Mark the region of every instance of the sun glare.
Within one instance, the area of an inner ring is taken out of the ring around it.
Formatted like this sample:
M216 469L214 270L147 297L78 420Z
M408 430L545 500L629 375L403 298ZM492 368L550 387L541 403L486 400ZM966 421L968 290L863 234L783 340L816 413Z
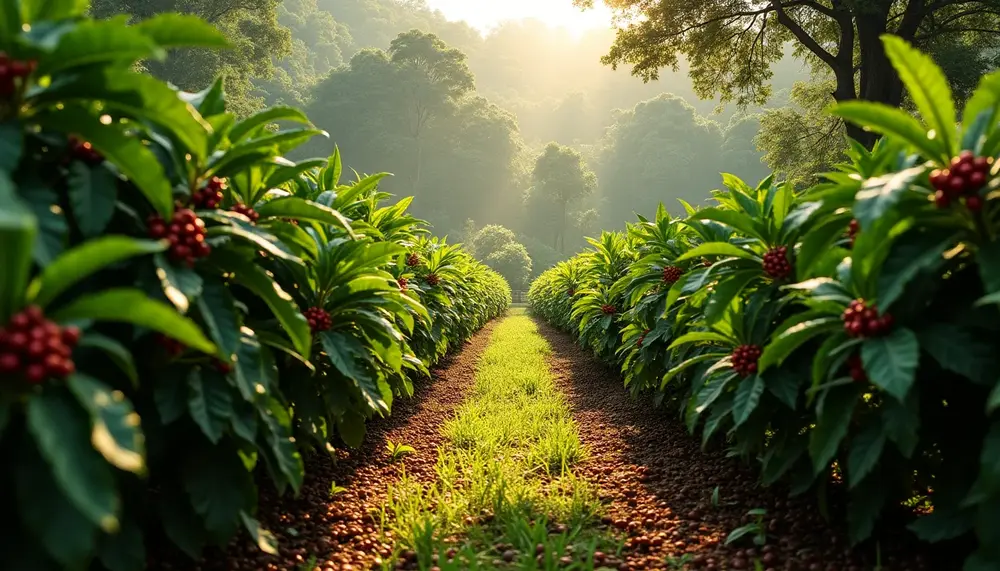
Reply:
M572 33L578 35L592 29L609 28L611 24L611 13L602 3L596 2L595 8L583 11L573 5L572 0L505 0L501 2L494 0L427 0L427 4L432 8L441 11L449 20L464 20L485 34L504 21L534 18L552 26L563 27Z

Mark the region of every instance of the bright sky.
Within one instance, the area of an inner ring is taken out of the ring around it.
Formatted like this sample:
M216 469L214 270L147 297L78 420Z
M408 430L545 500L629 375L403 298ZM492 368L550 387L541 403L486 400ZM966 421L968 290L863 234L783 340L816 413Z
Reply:
M611 19L610 11L600 2L595 2L595 8L583 11L574 6L572 0L426 0L431 8L439 10L450 20L465 20L471 25L485 32L502 21L529 18L534 18L555 26L562 26L577 34L590 29L610 27Z

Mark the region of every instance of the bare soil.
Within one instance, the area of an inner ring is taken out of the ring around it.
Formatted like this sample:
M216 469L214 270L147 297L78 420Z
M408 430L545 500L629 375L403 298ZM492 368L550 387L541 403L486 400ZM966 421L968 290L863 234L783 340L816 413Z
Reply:
M552 346L550 369L568 400L582 440L591 453L577 473L598 485L610 515L601 522L628 537L621 570L670 569L696 569L710 571L754 569L754 559L760 559L766 571L869 571L876 568L876 545L865 545L853 550L849 547L844 525L825 521L821 516L813 494L789 499L786 489L760 487L752 470L737 459L727 458L720 446L702 451L699 438L688 433L682 422L666 409L654 407L650 398L631 398L619 375L602 364L569 336L538 320L539 330ZM928 557L902 536L890 534L881 541L882 571L943 571L953 567L936 562L930 566ZM767 544L760 548L747 539L726 547L724 543L730 531L750 521L745 514L754 508L766 508ZM718 486L718 505L711 497Z
M179 565L161 564L162 569L178 569L244 571L312 571L313 567L304 565L315 557L315 567L323 571L345 571L378 568L392 553L391 538L380 539L378 515L384 505L388 487L397 481L403 464L409 477L430 483L435 479L434 468L443 439L441 428L463 401L467 390L473 386L476 366L491 337L496 320L472 337L462 349L448 357L432 371L432 379L416 381L414 397L395 400L391 417L370 422L364 444L358 450L338 450L333 457L317 454L306 460L306 476L300 497L276 497L272 489L262 486L258 518L264 527L274 533L279 542L279 555L265 555L246 536L235 540L226 550L208 554L201 563ZM390 461L386 445L388 441L412 446L415 450L402 464ZM331 483L347 489L330 497Z

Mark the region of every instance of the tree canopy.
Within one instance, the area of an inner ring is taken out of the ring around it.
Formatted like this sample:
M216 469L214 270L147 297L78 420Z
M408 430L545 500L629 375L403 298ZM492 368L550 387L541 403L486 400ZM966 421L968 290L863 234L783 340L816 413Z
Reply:
M646 80L656 79L663 67L677 68L683 57L688 61L695 91L702 97L721 96L723 101L735 101L741 105L763 104L771 94L772 65L782 58L784 44L793 42L795 54L806 58L835 79L833 95L839 102L858 98L898 106L902 99L902 84L884 52L879 36L889 32L920 45L968 41L968 36L1000 34L1000 5L994 0L709 0L694 2L687 0L603 0L624 23L603 62L613 65L630 64L634 73ZM849 135L869 145L875 136L850 126ZM573 0L577 5L592 6L594 0Z
M578 204L580 200L593 192L597 185L597 177L586 164L578 150L553 142L548 144L536 159L531 176L532 186L529 192L529 214L533 214L538 224L550 226L554 249L564 252L570 207Z

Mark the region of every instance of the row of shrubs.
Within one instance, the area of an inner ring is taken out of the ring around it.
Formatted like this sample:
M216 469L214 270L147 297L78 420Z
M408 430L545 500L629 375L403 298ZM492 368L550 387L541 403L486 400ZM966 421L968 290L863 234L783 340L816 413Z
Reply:
M184 93L134 69L138 61L163 58L170 48L224 46L225 40L213 27L193 17L165 14L128 27L122 19L92 21L80 2L4 1L0 28L0 81L9 86L0 93L0 452L0 504L10 523L0 535L0 568L7 570L87 569L138 570L168 541L195 558L206 545L221 545L245 530L266 552L274 551L273 537L254 520L260 481L295 494L303 483L305 453L361 443L368 418L389 414L394 399L412 393L412 380L510 305L510 290L504 279L456 246L429 235L424 224L407 213L409 199L387 205L376 175L341 184L341 156L293 162L282 156L313 137L322 136L296 108L276 107L240 121L227 111L221 81L198 93Z
M907 512L912 532L925 541L977 545L964 562L965 571L1000 569L1000 261L1000 165L1000 72L985 77L958 120L947 80L933 61L896 37L886 36L883 43L920 116L866 101L839 104L831 113L884 135L872 151L852 142L849 161L811 188L797 189L769 178L755 187L724 174L725 191L714 191L712 207L696 208L684 203L688 215L674 219L661 207L655 216L591 241L592 248L542 274L529 290L530 307L538 315L573 333L600 357L621 367L627 386L636 391L655 391L706 442L722 439L734 453L757 464L763 484L785 481L794 493L826 493L829 485L838 485L847 492L846 519L853 542L869 539L878 524Z

